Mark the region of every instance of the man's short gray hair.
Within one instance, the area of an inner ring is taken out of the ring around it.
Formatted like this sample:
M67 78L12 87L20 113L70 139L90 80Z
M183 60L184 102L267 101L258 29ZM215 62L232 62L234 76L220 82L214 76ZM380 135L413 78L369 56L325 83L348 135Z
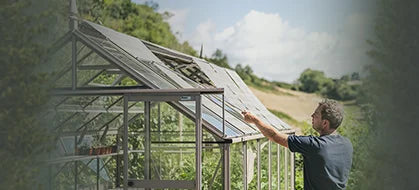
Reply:
M344 112L343 108L341 104L334 100L326 99L323 100L323 101L319 103L321 114L322 119L324 119L328 120L330 124L330 128L337 129L340 125L342 122L344 116Z

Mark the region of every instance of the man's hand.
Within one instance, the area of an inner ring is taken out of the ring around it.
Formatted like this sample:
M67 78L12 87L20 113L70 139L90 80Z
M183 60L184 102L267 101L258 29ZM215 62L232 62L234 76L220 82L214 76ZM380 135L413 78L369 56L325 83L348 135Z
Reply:
M254 115L249 112L245 111L242 111L243 117L244 115L244 120L249 123L255 123L259 121L259 119Z
M254 123L264 136L265 136L270 140L279 144L285 147L288 147L288 135L280 133L273 127L264 123L257 117L249 112L245 111L242 111L243 117L244 115L244 120L249 123Z

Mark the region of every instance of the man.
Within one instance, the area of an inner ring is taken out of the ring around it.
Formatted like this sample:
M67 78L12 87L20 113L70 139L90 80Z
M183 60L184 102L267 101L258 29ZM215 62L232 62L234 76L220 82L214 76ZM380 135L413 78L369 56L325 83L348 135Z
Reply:
M249 112L243 111L242 113L246 122L255 124L263 134L270 140L290 149L289 151L301 153L304 159L304 190L326 190L345 189L352 162L352 154L353 150L351 142L346 138L337 134L336 130L343 120L343 109L341 105L335 101L327 99L320 103L312 115L312 126L320 135L319 137L311 136L302 136L288 135L280 133L271 126L264 123L258 118Z

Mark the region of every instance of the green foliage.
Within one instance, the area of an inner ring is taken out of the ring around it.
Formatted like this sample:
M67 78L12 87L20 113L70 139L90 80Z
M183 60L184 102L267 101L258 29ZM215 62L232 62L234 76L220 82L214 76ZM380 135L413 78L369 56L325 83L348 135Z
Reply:
M300 84L299 86L299 90L310 93L318 93L325 97L333 99L345 101L348 100L352 100L356 99L359 92L360 86L359 84L351 84L348 82L359 79L359 74L355 72L351 76L347 75L342 76L341 79L332 79L325 76L324 72L310 69L306 69L300 76L298 80Z
M235 70L237 74L238 74L245 83L251 83L254 79L256 77L253 73L253 71L249 65L244 66L244 68L241 64L237 64L235 67Z
M350 80L361 80L360 76L358 72L355 72L351 74L351 76Z
M321 90L323 86L330 82L331 79L325 77L324 72L320 71L313 70L309 69L306 69L300 76L298 80L301 84L299 88L302 91L310 93L316 92Z
M365 176L361 173L366 166L365 160L369 158L370 154L367 152L365 152L365 148L367 147L370 130L365 113L359 106L355 105L345 105L345 116L342 124L338 129L338 133L348 138L352 143L354 151L353 153L352 166L347 186L347 189L359 189L354 185L358 183L362 180Z
M277 86L283 88L293 90L297 90L297 87L296 89L295 85L284 82L276 81L272 81L272 83L273 83Z
M419 185L417 178L417 173L419 154L417 146L418 142L417 138L418 130L417 126L419 109L417 99L419 92L417 83L419 70L418 63L418 49L419 29L417 23L419 16L418 8L419 2L410 0L406 1L378 0L377 14L374 25L374 38L369 41L371 48L369 55L373 62L368 67L369 76L363 82L363 100L366 104L369 115L368 121L370 130L368 140L363 147L363 153L369 155L363 162L364 167L358 175L360 176L356 182L353 189L417 189Z
M221 67L228 68L228 69L232 69L228 62L228 59L226 54L222 54L224 53L219 49L218 49L212 54L211 58L203 58L205 59L211 63L212 63Z
M326 84L324 89L322 89L321 94L328 98L345 101L348 100L353 100L357 98L358 93L360 86L361 85L349 85L347 81L350 78L344 78L340 80L337 80L333 83L329 83L327 86Z
M240 143L234 143L236 144L231 144L230 149L230 167L231 171L230 175L231 189L243 189L243 157L242 144Z
M21 1L10 1L0 3L0 18L2 25L0 32L0 66L0 156L1 160L0 185L2 189L45 189L42 185L44 175L43 171L43 165L39 162L52 147L55 137L50 131L51 123L45 121L45 109L49 100L50 76L40 68L48 63L48 48L61 32L59 27L68 24L64 23L60 12L65 8L62 1L52 1L46 0L40 1L25 0Z

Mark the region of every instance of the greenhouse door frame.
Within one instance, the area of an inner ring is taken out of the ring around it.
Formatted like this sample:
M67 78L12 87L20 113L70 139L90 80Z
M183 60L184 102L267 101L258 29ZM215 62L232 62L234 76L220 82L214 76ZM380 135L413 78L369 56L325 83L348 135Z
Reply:
M202 134L202 107L201 92L186 93L181 91L183 89L178 89L162 94L124 94L124 116L123 114L124 122L123 149L123 158L124 162L123 175L123 183L124 190L126 190L130 187L151 189L152 188L180 188L202 190L202 141L203 139ZM195 144L196 148L195 165L196 171L195 176L195 180L190 181L186 180L152 180L149 171L151 141L150 138L150 101L157 102L186 101L195 101ZM145 104L145 148L145 180L132 179L128 179L128 169L129 165L128 156L128 104L131 100L137 102L143 101ZM198 91L201 89L195 89Z

